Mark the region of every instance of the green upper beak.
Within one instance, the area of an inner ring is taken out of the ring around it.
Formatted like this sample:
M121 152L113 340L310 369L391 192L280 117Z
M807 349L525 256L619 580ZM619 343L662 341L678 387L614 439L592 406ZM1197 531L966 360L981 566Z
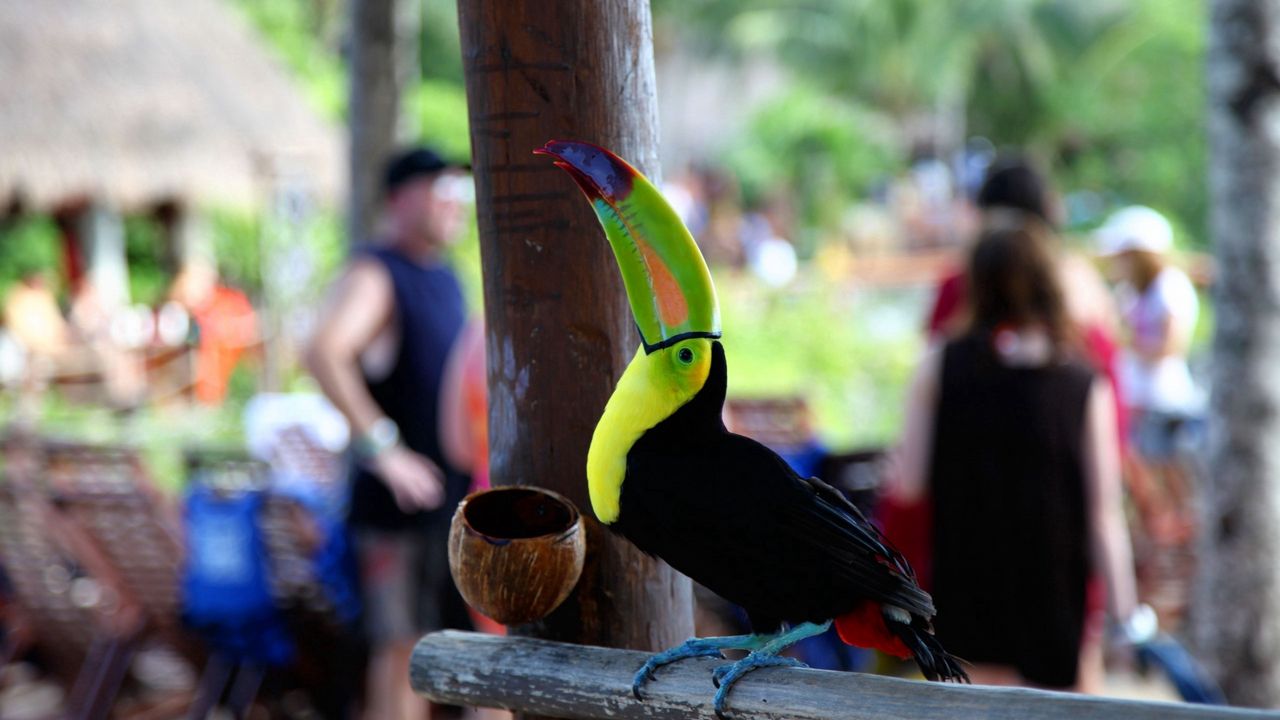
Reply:
M691 337L721 337L718 303L709 270L696 243L672 207L641 173L606 149L588 143L571 141L552 141L533 152L555 157L555 165L568 172L591 202L615 254L646 353L650 353Z

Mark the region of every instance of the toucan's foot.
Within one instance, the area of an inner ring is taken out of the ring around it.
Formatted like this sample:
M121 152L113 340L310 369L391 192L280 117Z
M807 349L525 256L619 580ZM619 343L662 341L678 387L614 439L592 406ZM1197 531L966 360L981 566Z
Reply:
M784 656L773 656L758 653L750 655L742 660L716 667L713 671L712 679L716 687L720 688L727 684L730 685L742 676L755 669L766 667L795 667L806 668L810 666L797 659Z
M741 677L754 670L764 667L808 667L803 663L793 658L779 656L785 649L799 641L825 632L832 625L830 620L820 623L805 622L772 637L756 648L745 658L736 662L717 667L713 672L713 680L718 688L714 698L714 711L721 720L725 720L725 710L728 694L733 686Z
M739 661L717 667L713 672L713 680L718 688L714 698L714 709L717 716L723 720L725 719L725 708L729 691L737 681L751 671L766 667L797 667L804 668L809 666L794 658L774 655L760 652L751 654Z
M692 638L681 645L652 656L633 677L632 692L637 700L642 700L640 690L643 684L654 678L654 673L658 668L680 660L699 657L713 657L723 659L722 650L730 649L753 650L762 646L771 638L767 636L754 635L702 638Z

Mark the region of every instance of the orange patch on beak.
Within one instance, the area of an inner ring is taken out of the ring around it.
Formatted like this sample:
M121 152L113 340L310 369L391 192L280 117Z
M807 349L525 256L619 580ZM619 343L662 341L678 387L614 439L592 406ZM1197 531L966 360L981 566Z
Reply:
M689 316L687 301L678 283L664 262L650 246L642 240L637 239L636 243L641 250L652 281L654 295L661 322L668 327L677 327L686 322Z

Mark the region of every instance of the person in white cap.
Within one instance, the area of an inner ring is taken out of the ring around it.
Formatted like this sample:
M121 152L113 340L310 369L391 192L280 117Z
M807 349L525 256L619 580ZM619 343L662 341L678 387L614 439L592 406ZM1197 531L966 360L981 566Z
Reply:
M1187 421L1199 415L1203 400L1190 374L1186 358L1199 311L1199 300L1191 281L1183 271L1168 262L1167 255L1173 244L1173 230L1167 219L1157 211L1144 206L1131 206L1115 212L1096 233L1103 255L1111 257L1122 280L1117 290L1119 306L1130 340L1121 361L1121 386L1132 420L1133 444L1144 464L1162 480L1174 511L1186 514L1189 495L1188 479L1178 462L1179 439Z

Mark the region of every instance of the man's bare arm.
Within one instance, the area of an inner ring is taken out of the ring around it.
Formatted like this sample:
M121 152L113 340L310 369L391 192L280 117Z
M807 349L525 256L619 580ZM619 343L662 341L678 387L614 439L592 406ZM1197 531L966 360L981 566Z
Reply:
M323 310L318 328L306 352L307 365L326 395L348 420L354 440L365 436L385 415L366 388L360 368L360 355L386 327L394 314L394 295L390 277L384 268L371 260L356 260L334 286ZM391 490L400 509L405 512L437 507L444 500L442 471L430 460L397 442L363 459Z
M360 355L388 325L394 312L394 296L390 277L385 269L372 260L355 260L330 291L305 357L308 368L328 398L347 419L354 439L365 433L384 415L365 386L360 369Z

